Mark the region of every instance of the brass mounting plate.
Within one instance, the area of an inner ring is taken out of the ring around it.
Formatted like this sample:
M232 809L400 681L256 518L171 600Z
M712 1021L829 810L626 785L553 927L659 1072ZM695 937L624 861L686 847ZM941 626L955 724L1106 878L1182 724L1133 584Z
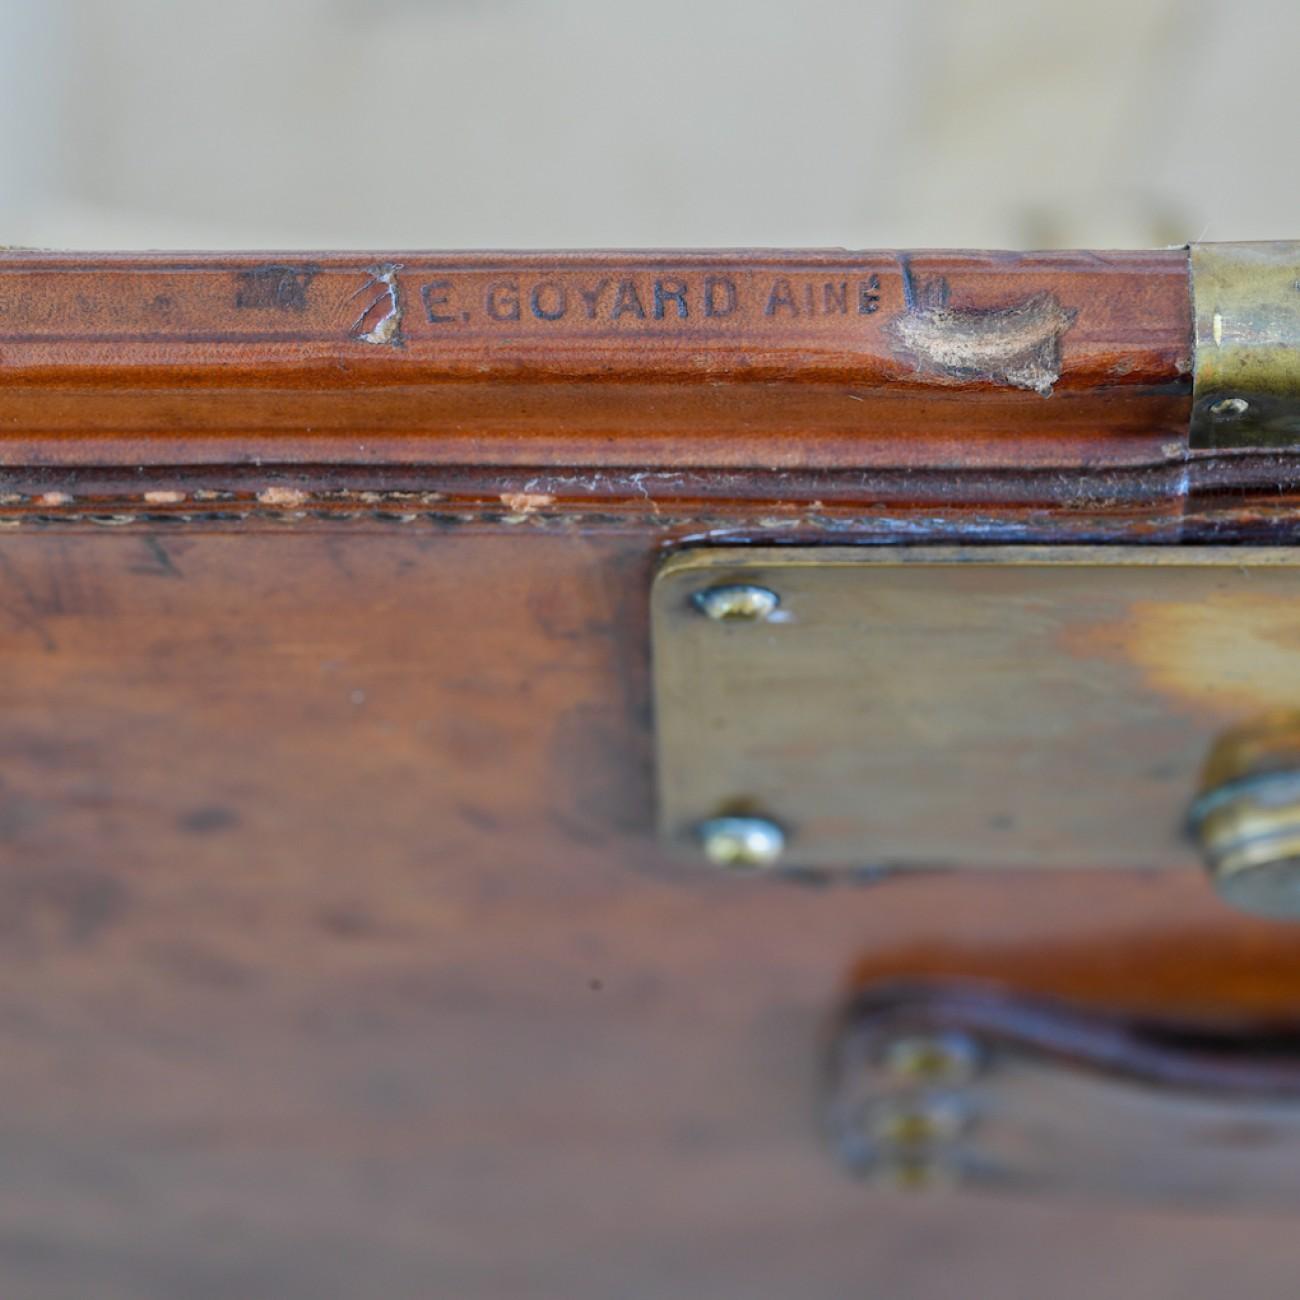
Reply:
M1183 827L1202 766L1216 735L1278 711L1300 709L1300 551L1189 547L903 548L698 548L670 556L654 579L652 612L661 834L680 852L699 854L699 824L724 815L763 815L785 831L788 864L815 867L1163 867L1196 861ZM767 588L780 600L765 616L710 618L696 595L738 583Z

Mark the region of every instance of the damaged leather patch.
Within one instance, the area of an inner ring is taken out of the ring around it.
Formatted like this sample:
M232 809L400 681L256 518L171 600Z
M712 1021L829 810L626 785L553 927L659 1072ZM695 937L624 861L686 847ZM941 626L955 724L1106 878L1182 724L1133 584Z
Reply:
M909 301L908 309L888 322L885 329L920 373L955 383L981 382L1024 389L1049 397L1061 371L1061 339L1076 318L1077 310L1064 307L1054 293L1045 291L1003 308L950 307L946 281L931 281Z

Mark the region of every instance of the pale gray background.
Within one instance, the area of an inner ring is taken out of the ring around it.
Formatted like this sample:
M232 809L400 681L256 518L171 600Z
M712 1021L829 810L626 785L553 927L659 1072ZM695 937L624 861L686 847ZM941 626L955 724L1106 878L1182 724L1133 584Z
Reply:
M1300 2L1284 0L653 0L0 0L0 243L71 247L545 247L689 245L1152 246L1203 238L1268 238L1300 235L1300 170L1296 166Z

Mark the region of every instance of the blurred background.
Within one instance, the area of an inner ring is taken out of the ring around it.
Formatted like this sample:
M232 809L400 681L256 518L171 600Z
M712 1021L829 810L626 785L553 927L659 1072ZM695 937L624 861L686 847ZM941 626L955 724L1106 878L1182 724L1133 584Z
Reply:
M1194 239L1273 238L1300 235L1300 172L1295 165L1300 7L1295 0L979 0L366 0L0 0L0 243L51 247L355 247L388 248L752 245L1158 246Z

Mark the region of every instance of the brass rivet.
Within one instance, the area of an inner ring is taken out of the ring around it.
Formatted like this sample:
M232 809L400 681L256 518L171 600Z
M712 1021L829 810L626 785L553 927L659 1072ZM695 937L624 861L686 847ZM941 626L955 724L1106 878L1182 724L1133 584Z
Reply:
M884 1067L895 1079L924 1084L939 1083L950 1084L967 1082L977 1074L981 1062L979 1048L970 1036L962 1033L918 1034L897 1039L889 1043L884 1054Z
M1203 855L1219 895L1244 910L1277 917L1300 917L1300 713L1277 713L1224 734L1211 750L1199 792L1188 815L1188 827Z
M918 1153L896 1153L878 1163L873 1172L873 1181L890 1190L909 1193L929 1193L953 1190L961 1181L961 1167L956 1162Z
M786 838L780 826L766 818L750 816L723 816L710 819L700 824L696 833L705 856L714 864L729 868L750 870L771 867L777 862L785 848Z
M767 588L753 584L727 584L711 587L694 594L693 603L700 612L715 621L761 621L769 618L780 604L779 595Z
M1210 414L1216 418L1223 419L1234 419L1245 415L1249 410L1249 402L1239 397L1226 397L1213 402L1209 408Z
M917 1151L952 1143L962 1135L972 1122L969 1112L957 1099L922 1098L884 1107L870 1119L871 1137L893 1149Z
M1300 772L1278 772L1252 775L1203 794L1194 805L1188 821L1220 896L1244 910L1280 917L1300 917Z

